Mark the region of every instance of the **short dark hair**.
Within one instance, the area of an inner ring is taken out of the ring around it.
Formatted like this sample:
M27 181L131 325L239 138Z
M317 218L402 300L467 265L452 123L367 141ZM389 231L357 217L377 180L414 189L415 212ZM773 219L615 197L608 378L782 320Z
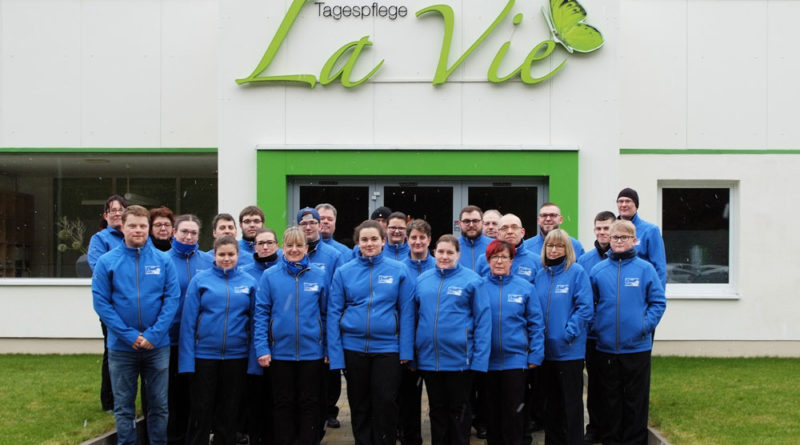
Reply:
M601 211L595 216L594 221L595 222L600 221L615 220L616 218L615 214L609 211Z
M124 225L129 215L130 216L144 217L148 218L148 224L149 222L149 213L147 209L141 206L137 205L132 205L127 207L126 207L122 214L122 221Z
M354 230L353 239L356 245L358 244L359 235L361 230L369 228L377 229L380 235L381 239L386 239L386 233L384 228L382 224L375 220L370 219L364 221L357 226Z
M334 218L337 218L338 214L336 207L329 203L320 203L315 206L315 210L319 211L319 210L323 209L330 210L334 213Z
M430 225L427 221L420 219L414 219L407 224L406 233L407 231L407 236L410 235L412 230L417 230L424 233L430 238L432 234L432 229Z
M229 221L233 221L235 226L236 219L230 214L228 213L219 213L213 218L212 223L212 229L215 230L219 221L222 220Z
M224 245L234 245L238 253L239 247L237 240L233 236L229 235L226 235L215 239L213 246L215 250Z
M553 202L548 201L544 203L539 207L539 211L541 211L542 208L548 206L552 206L557 207L561 212L560 206L557 204Z
M202 229L202 223L200 219L196 215L190 214L184 214L176 217L174 223L174 228L177 229L181 223L186 222L194 222L198 225L198 229Z
M468 205L464 207L460 210L459 216L459 220L460 220L464 213L469 213L477 211L479 213L481 220L483 216L483 212L481 208L475 205ZM438 240L437 243L438 245Z
M409 221L407 216L404 212L398 211L394 211L388 216L387 221L394 219L401 219L405 222Z
M250 205L242 209L239 214L239 223L241 224L244 217L250 215L256 215L260 217L265 224L265 215L263 211L258 207L254 205Z
M276 232L272 229L267 227L264 227L260 228L256 231L255 236L256 238L259 234L266 233L270 233L274 236L276 241L278 240Z
M447 242L453 244L457 252L460 252L460 246L458 238L451 234L445 234L440 236L438 240L436 241L436 245L438 248L438 245L444 242Z

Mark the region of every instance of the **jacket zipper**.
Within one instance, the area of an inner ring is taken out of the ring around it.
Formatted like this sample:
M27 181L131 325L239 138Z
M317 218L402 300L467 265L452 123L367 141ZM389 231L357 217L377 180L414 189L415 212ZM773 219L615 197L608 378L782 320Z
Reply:
M226 308L224 324L222 348L222 358L224 361L225 355L225 350L227 335L227 323L228 319L230 302L229 279L227 273L225 274L226 292Z
M370 328L370 321L371 305L373 293L372 286L372 278L373 264L370 260L369 279L369 285L368 306L367 311L366 330L366 334L365 353L369 353Z
M618 277L617 282L616 305L616 340L615 349L617 354L619 354L619 345L620 341L619 324L620 302L620 292L621 272L621 268L622 260L618 260Z
M139 271L140 253L141 253L140 249L137 249L136 258L136 281L137 301L138 321L140 334L143 334L142 321L141 305L140 288Z
M299 351L300 347L299 334L299 278L300 274L295 276L296 286L295 303L296 317L296 321L295 325L296 329L296 360L300 361L299 360Z
M499 348L501 355L501 369L504 369L504 351L502 345L502 311L503 303L502 299L503 291L503 276L499 277L500 283L499 293L498 298L498 306L499 310L498 321L498 328Z
M554 283L554 274L552 271L548 270L549 275L551 280L548 292L548 295L545 316L545 339L549 331L549 320L551 301L552 291Z
M442 277L437 294L436 312L435 313L433 339L434 347L435 351L436 367L436 371L439 371L439 359L438 336L438 316L440 304L440 299L441 291L445 278L445 274L442 270Z

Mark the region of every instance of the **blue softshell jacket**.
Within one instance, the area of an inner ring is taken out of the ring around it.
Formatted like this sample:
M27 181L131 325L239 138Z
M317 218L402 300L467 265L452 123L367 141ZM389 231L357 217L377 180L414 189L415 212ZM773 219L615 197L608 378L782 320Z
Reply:
M238 359L248 358L252 323L252 316L256 292L256 281L248 274L244 273L237 267L227 270L215 266L210 269L201 272L192 279L187 290L182 316L178 360L178 369L180 373L195 372L195 358L215 360Z
M623 354L647 351L652 349L652 335L666 308L665 293L654 267L648 262L638 257L622 259L612 253L609 258L596 265L589 274L595 298L595 309L594 328L597 335L597 350L611 354Z
M168 331L178 307L180 296L180 288L177 274L169 256L148 244L140 248L130 248L123 244L100 257L95 267L92 279L93 306L100 318L109 329L107 343L109 349L123 351L133 351L132 346L141 333L155 348L168 346L170 342Z
M485 251L488 245L493 239L481 234L476 239L470 239L462 234L459 238L460 253L459 264L470 270L477 272L478 260L481 254L485 254Z
M90 240L87 256L88 256L88 262L91 270L94 271L97 262L102 255L124 244L124 240L122 232L109 226L93 235Z
M327 299L329 290L326 273L318 267L310 265L296 273L289 268L284 261L279 261L276 265L266 270L259 281L256 302L254 339L255 343L255 356L259 357L269 354L276 360L296 361L321 359L325 356Z
M180 328L182 312L187 288L192 278L200 272L212 268L214 263L213 258L205 252L200 251L195 244L195 249L186 253L182 253L174 247L167 252L175 267L179 282L181 293L177 311L170 327L170 344L177 347L179 343ZM177 241L173 240L173 247Z
M644 220L636 213L631 220L636 229L637 242L635 248L638 256L652 264L657 272L662 288L665 288L667 280L665 247L661 233L657 226Z
M337 249L321 241L316 244L316 246L313 251L308 251L309 264L317 267L321 269L326 273L327 279L326 284L330 284L330 283L337 268L343 264L345 259Z
M567 270L562 263L554 266L545 266L537 275L535 287L545 319L545 360L562 361L583 359L585 355L585 347L588 324L591 320L593 315L592 306L592 291L588 275L579 264L573 263Z
M602 254L595 246L595 248L584 253L578 260L578 262L588 274L593 268L593 267L608 257L609 250ZM594 316L592 321L587 328L587 339L596 340L596 333L593 326L594 322ZM597 299L593 296L593 301Z
M523 242L516 247L511 270L511 274L524 279L533 285L538 271L542 268L540 255L534 251L530 250ZM479 258L476 271L483 277L488 277L492 274L484 252Z
M400 360L413 360L413 345L414 311L412 301L414 282L407 269L402 263L378 255L374 257L359 257L336 270L332 284L328 308L329 321L327 329L328 333L328 351L331 369L345 369L344 350L368 353L399 353Z
M527 239L524 241L525 247L534 253L541 256L542 250L544 243L544 236L540 233L535 236ZM575 253L575 257L578 258L584 254L584 249L581 243L577 239L570 237L571 243L573 247Z
M401 262L410 255L410 247L406 241L400 244L389 244L388 240L384 245L383 249L381 253L383 256Z
M516 369L527 369L529 364L541 365L544 358L544 321L541 307L533 286L526 280L510 274L501 276L491 275L483 279L482 286L487 295L490 304L492 324L492 340L488 371Z
M414 293L414 301L417 308L418 319L415 342L416 355L415 364L418 369L428 371L459 371L470 370L487 372L491 345L491 312L487 295L482 285L481 278L476 273L460 265L450 269L432 269L419 276Z

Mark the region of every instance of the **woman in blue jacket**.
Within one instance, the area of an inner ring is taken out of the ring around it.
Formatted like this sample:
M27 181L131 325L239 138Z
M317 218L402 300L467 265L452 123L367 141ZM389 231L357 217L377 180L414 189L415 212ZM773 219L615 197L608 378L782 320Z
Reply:
M232 236L223 236L214 242L214 267L199 273L191 280L186 292L180 328L179 363L179 373L194 373L191 379L191 411L186 444L209 444L209 431L214 431L214 444L231 445L235 443L237 414L243 394L249 348L251 318L255 298L256 284L251 276L238 270L238 243Z
M307 240L299 227L291 227L284 232L283 243L283 255L280 261L262 274L258 286L254 325L255 352L259 366L270 369L269 374L273 391L273 416L275 444L288 445L294 444L309 445L319 439L320 405L323 401L321 384L325 373L325 327L328 290L326 273L320 268L309 264Z
M583 399L583 361L585 354L587 326L593 315L593 297L588 275L576 261L570 237L564 230L557 229L547 233L542 251L543 269L538 272L535 281L535 290L544 313L545 331L545 359L540 372L545 399L544 406L545 439L548 444L582 444L584 433Z
M354 231L354 238L359 248L359 256L337 269L332 282L328 312L331 321L328 325L328 346L331 370L344 368L347 381L347 392L355 443L359 445L395 444L398 414L397 393L400 380L401 365L413 359L413 338L414 316L412 303L413 281L404 265L381 254L386 238L383 226L378 221L368 220L361 223Z
M184 442L184 437L187 430L189 411L189 382L185 375L180 375L178 371L179 341L182 312L187 289L192 278L201 271L212 268L214 259L210 255L198 249L198 243L201 227L201 223L198 217L190 214L178 216L175 220L171 245L173 246L168 252L177 273L181 292L179 306L169 332L171 344L168 394L169 418L167 427L168 441L173 443Z
M429 270L418 277L414 295L418 318L415 343L416 349L416 367L422 371L429 399L432 444L468 444L471 420L469 398L474 371L487 372L491 345L491 316L488 299L479 275L459 264L460 248L458 238L450 234L439 237L435 248L436 268Z
M543 316L539 300L532 285L525 279L511 274L516 249L509 242L494 240L487 247L485 256L488 260L490 275L483 279L482 286L489 298L492 323L492 344L486 383L486 396L488 420L487 445L518 445L522 443L525 411L518 408L524 405L527 370L541 365L544 358Z

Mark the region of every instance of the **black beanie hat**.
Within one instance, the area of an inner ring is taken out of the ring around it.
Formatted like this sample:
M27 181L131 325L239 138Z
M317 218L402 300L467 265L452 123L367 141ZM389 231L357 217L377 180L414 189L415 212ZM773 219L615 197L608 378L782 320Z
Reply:
M380 218L387 219L392 212L390 208L383 206L376 209L372 213L370 219L374 220L375 219Z
M639 208L639 198L638 194L634 189L630 188L625 188L619 192L617 199L621 197L626 197L632 200L634 203L637 209Z

